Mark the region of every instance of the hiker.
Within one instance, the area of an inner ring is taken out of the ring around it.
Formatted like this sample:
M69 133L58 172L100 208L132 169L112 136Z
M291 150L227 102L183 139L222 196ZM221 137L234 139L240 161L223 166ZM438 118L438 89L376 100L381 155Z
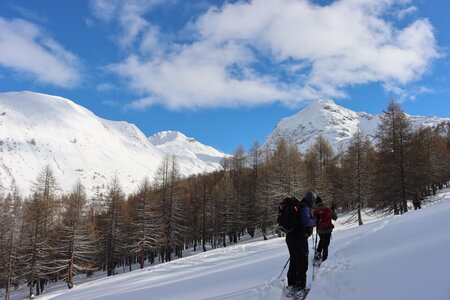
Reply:
M301 201L294 197L289 197L285 199L281 205L287 200L294 204L296 221L294 221L295 225L292 229L286 230L286 243L289 251L290 259L288 273L287 272L288 285L287 290L288 296L298 298L305 294L306 280L306 273L308 269L308 257L309 253L308 246L308 239L312 232L315 225L315 221L311 214L311 209L314 204L316 196L314 192L308 192Z
M416 195L413 201L414 208L415 210L420 209L421 209L421 203L423 199L423 197Z
M327 259L328 255L328 248L330 243L332 231L333 231L334 225L332 224L332 220L337 220L337 215L334 208L332 209L325 205L320 197L317 197L315 207L313 211L313 216L317 217L317 225L316 229L320 239L314 258L314 261L319 264Z

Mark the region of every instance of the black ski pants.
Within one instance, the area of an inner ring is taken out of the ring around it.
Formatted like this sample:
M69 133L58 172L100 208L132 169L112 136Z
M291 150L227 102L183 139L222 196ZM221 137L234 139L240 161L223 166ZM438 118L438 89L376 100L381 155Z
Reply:
M305 236L304 232L295 232L295 231L286 235L286 241L288 248L290 256L290 261L287 276L289 286L293 286L299 289L304 289L306 286L306 275L308 268L308 255L309 253L307 237Z
M324 261L327 259L328 255L328 248L330 244L331 237L331 233L325 233L323 234L319 234L320 240L316 251L322 255L322 261Z

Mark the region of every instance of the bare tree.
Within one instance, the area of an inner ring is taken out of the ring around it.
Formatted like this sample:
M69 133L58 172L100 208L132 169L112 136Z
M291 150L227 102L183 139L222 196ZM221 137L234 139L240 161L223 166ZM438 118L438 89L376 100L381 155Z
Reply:
M63 208L62 213L62 223L59 230L60 235L58 261L59 267L58 272L62 275L61 279L65 280L69 289L73 288L73 277L78 274L85 271L92 270L95 263L93 259L96 255L96 247L94 237L90 231L87 206L87 199L84 187L79 180L74 186L72 192L63 198L62 203Z
M30 288L29 293L31 298L33 295L33 287L36 286L36 295L39 295L44 289L45 284L47 280L56 276L58 270L55 263L56 253L54 230L58 220L57 212L59 205L56 195L57 186L56 180L50 167L46 166L39 174L33 188L33 194L29 200L24 202L24 218L21 235L22 235L21 259L24 266L23 271L24 276Z
M394 99L390 99L387 109L381 116L377 131L377 137L378 141L377 145L379 154L380 177L378 193L384 198L381 207L388 208L396 214L407 212L407 194L408 186L407 154L411 136L411 125L400 105Z
M20 260L20 242L19 238L21 221L21 200L15 187L12 193L8 194L1 205L0 218L0 233L2 237L0 240L0 285L5 287L5 300L9 299L11 290L13 285L17 286L21 277Z

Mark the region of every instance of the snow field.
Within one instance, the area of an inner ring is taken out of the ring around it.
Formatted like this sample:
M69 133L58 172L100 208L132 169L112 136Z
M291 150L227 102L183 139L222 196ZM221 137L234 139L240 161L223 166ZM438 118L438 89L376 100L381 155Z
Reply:
M450 262L448 255L450 242L450 188L441 193L441 202L418 211L411 211L401 216L392 216L361 226L343 230L344 226L338 223L330 247L329 259L322 264L311 285L312 265L308 271L308 280L312 288L307 300L416 300L450 300L449 276ZM82 284L71 290L59 291L42 295L37 299L151 299L162 300L181 299L185 300L252 299L265 300L282 299L282 282L277 279L288 258L288 253L284 238L275 238L268 241L251 242L204 252L167 263L107 278L103 278ZM312 261L313 243L310 237L310 261Z

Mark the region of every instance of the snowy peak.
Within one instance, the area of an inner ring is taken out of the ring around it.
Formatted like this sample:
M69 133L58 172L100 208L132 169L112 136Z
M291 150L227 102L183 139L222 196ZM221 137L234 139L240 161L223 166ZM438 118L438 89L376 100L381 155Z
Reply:
M62 191L68 191L78 178L87 188L88 193L92 195L98 188L105 189L115 174L118 178L126 193L133 192L140 181L145 177L152 179L165 155L176 155L179 161L180 173L184 175L213 171L221 168L219 161L225 154L195 141L198 155L193 154L193 150L184 146L191 140L179 132L160 133L158 140L159 144L154 145L135 125L127 122L106 120L98 117L85 108L65 98L30 92L0 93L0 182L6 189L16 184L23 193L27 194L33 181L44 166L51 165ZM205 159L209 155L214 159ZM205 156L200 155L206 152Z
M185 135L178 131L163 131L157 133L150 137L149 136L149 141L154 145L156 146L161 145L168 143L170 143L176 141L183 141L188 139ZM194 139L191 140L195 141Z
M356 112L338 105L333 101L328 99L312 101L308 106L294 115L283 119L277 124L274 130L266 139L265 144L274 145L280 137L284 137L290 139L295 142L301 152L305 152L315 141L318 136L321 135L328 140L335 151L339 151L344 149L354 134L360 131L370 138L374 137L379 121L380 115L373 115L363 112ZM425 126L434 126L443 121L450 122L450 118L432 117L408 116L414 127Z
M343 125L350 122L354 122L358 119L358 115L354 112L338 105L334 103L334 101L326 99L328 100L318 100L310 103L307 107L296 114L290 117L282 119L278 125L282 128L286 128L294 126L303 125L307 124L316 129L319 130L326 128Z
M207 164L219 164L222 158L227 157L228 155L213 148L205 145L192 138L186 136L180 132L176 131L162 131L148 138L149 140L156 148L169 155L175 155L179 160L188 159L197 159L202 161Z

